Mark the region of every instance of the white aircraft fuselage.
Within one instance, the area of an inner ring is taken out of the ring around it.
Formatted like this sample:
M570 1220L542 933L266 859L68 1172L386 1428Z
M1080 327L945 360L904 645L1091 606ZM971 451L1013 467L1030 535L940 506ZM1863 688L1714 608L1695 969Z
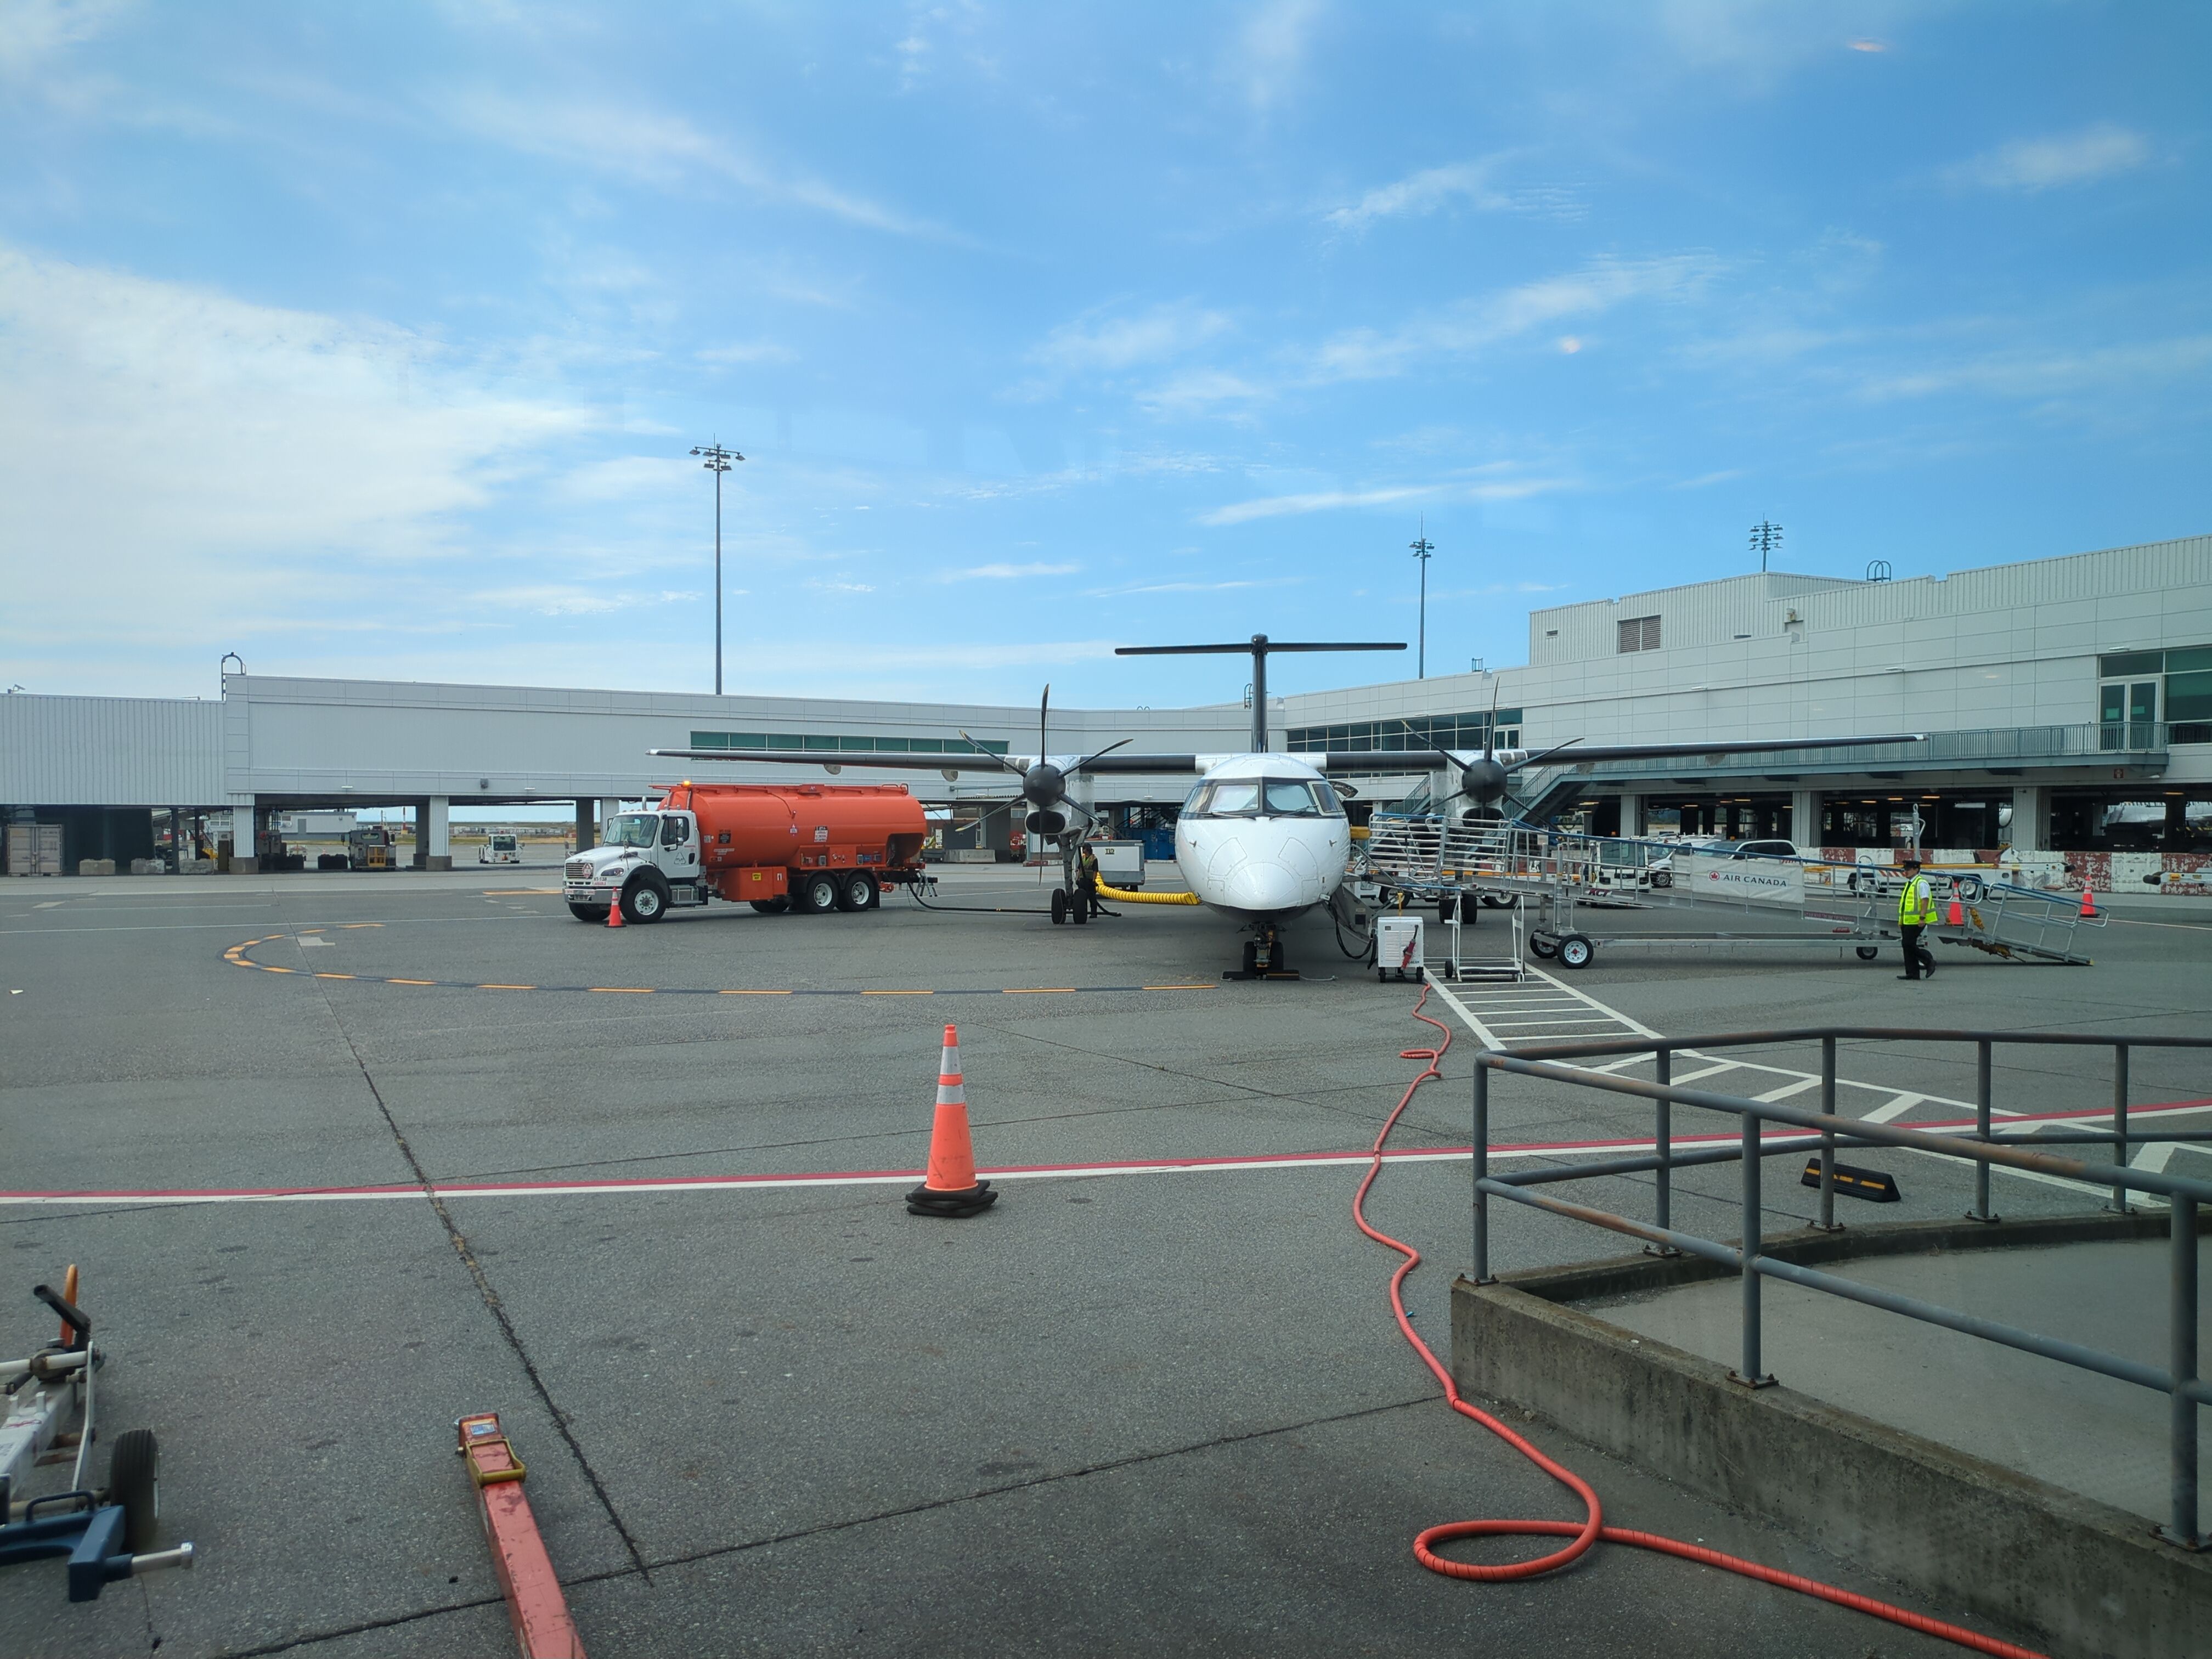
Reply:
M1189 890L1204 905L1246 923L1281 924L1327 901L1345 878L1351 850L1350 826L1341 804L1319 769L1303 758L1281 754L1248 754L1210 761L1186 803L1176 828L1176 863Z

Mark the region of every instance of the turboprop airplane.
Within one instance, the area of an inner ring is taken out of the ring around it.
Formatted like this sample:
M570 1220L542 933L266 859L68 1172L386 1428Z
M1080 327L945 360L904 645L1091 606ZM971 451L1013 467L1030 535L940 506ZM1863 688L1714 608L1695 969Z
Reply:
M1281 933L1287 922L1328 901L1345 879L1352 847L1349 818L1331 778L1443 772L1457 782L1438 805L1460 799L1474 809L1493 809L1508 799L1510 776L1571 749L1576 762L1593 762L1857 746L1923 740L1922 734L1585 746L1577 738L1540 751L1497 750L1488 734L1480 754L1438 748L1302 754L1273 752L1267 730L1267 659L1279 653L1404 650L1404 642L1290 642L1256 634L1247 642L1117 648L1118 655L1250 653L1252 667L1252 746L1243 754L1125 754L1128 738L1087 756L1046 754L1049 687L1041 705L1039 753L1033 757L1000 756L981 748L899 753L809 750L653 749L656 757L757 763L940 771L950 780L966 771L1005 770L1020 776L1030 832L1054 839L1062 857L1064 885L1053 894L1053 920L1082 922L1087 908L1076 902L1075 859L1092 813L1070 793L1071 779L1105 775L1199 775L1176 823L1175 861L1188 890L1182 894L1107 893L1116 901L1202 905L1243 924L1255 937L1244 945L1242 970L1224 970L1229 978L1296 978L1284 957Z

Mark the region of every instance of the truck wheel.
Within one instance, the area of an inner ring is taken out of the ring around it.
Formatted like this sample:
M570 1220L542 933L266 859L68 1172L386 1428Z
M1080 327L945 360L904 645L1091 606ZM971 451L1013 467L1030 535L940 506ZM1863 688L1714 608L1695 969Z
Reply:
M631 923L647 924L658 922L665 917L669 896L665 885L648 876L633 882L621 896L625 921Z
M818 873L806 878L799 887L796 897L797 906L801 912L816 915L828 914L838 908L838 890L836 882L828 873Z
M568 907L577 920L586 922L604 924L608 915L607 908L572 902Z
M838 908L848 912L863 912L873 907L873 902L879 901L879 893L875 878L871 874L863 872L847 876L837 883L836 902Z
M1862 945L1856 948L1855 953L1859 960L1869 962L1877 960L1881 953L1877 946Z
M158 1532L158 1443L152 1431L139 1429L125 1431L118 1437L111 1455L106 1501L125 1509L124 1544L135 1553L149 1549Z
M779 896L770 899L750 901L750 907L757 912L764 915L781 914L790 908L790 902L787 897Z

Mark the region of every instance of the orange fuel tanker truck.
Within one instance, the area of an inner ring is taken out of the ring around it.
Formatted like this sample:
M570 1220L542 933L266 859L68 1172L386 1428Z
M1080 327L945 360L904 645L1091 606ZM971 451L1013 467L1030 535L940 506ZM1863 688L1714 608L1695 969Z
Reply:
M666 787L653 810L617 814L608 823L606 842L568 859L564 867L564 896L577 919L604 923L611 906L619 902L627 922L658 922L671 908L703 907L714 899L749 902L760 913L854 911L878 908L884 883L920 880L927 829L922 807L901 785L684 785Z

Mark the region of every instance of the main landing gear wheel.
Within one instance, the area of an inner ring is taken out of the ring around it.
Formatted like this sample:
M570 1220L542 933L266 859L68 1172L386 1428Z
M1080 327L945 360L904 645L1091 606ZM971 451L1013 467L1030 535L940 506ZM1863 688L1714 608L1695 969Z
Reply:
M838 908L849 912L861 912L874 908L879 901L879 890L873 874L855 873L843 878L836 884L836 905Z
M1050 894L1050 918L1053 925L1063 925L1068 921L1068 895L1063 889L1054 888Z
M626 922L641 924L656 923L665 917L669 895L665 886L648 878L634 882L620 897Z
M1879 958L1881 952L1877 946L1862 945L1856 948L1855 954L1860 961L1873 962Z
M607 908L572 902L568 906L573 916L582 921L602 924L605 922L608 913Z
M830 874L822 872L806 878L798 889L797 902L799 909L805 914L826 915L839 908L838 884Z
M1090 919L1090 902L1087 896L1080 891L1069 896L1067 901L1068 920L1073 925L1086 925Z
M1558 946L1558 958L1564 967L1572 969L1578 969L1587 967L1594 958L1595 948L1590 939L1578 934L1570 934L1559 940Z

